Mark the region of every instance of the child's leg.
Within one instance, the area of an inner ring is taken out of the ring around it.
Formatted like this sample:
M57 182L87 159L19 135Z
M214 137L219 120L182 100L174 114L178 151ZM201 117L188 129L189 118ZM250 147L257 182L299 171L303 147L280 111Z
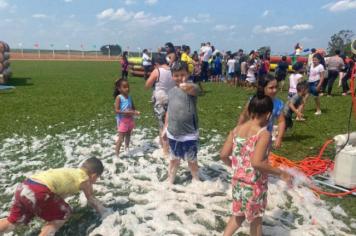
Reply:
M282 80L281 88L280 92L282 92L284 88L285 82L285 80Z
M115 155L118 156L119 156L120 149L123 139L124 141L125 133L123 132L119 132L119 135L116 145Z
M161 142L162 142L163 151L163 155L166 156L170 155L169 154L169 146L168 137L167 139L166 134L162 139L162 136L163 130L160 130L159 133Z
M204 95L204 90L202 84L202 82L198 82L198 85L201 91L201 94Z
M130 142L131 132L133 130L130 130L126 132L125 135L124 140L125 138L125 151L128 151L129 150L129 146Z
M1 219L0 222L0 234L3 234L8 233L14 230L16 227L15 225L10 223L7 219Z
M168 138L170 148L171 150L171 159L169 169L169 175L166 181L171 183L173 184L175 180L177 171L179 167L180 163L180 159L184 157L182 142L179 142L175 140L169 139Z
M67 220L53 220L49 222L48 223L45 227L44 227L39 235L40 236L55 236L55 234L64 224Z
M250 236L261 236L262 234L262 217L258 217L254 219L250 224Z
M315 101L317 109L317 112L320 112L321 111L320 106L320 101L319 97L315 97Z
M223 236L232 236L235 232L242 224L244 222L245 218L244 216L237 216L233 215L228 222L223 234Z

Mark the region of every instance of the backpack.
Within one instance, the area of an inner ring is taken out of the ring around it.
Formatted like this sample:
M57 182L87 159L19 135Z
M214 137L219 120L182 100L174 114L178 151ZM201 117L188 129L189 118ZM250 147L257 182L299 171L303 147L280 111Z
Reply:
M240 72L241 70L241 64L239 60L236 60L234 64L235 73L236 72Z

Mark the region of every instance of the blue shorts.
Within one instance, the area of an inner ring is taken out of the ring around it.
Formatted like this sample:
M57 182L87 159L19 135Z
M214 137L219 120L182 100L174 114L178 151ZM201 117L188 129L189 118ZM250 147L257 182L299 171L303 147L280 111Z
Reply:
M221 75L222 74L222 70L223 69L219 68L217 69L216 70L216 75Z
M233 71L232 73L228 73L228 78L231 79L231 78L235 78L235 73Z
M309 82L309 87L308 94L312 94L315 96L313 97L318 97L319 95L319 91L316 91L316 87L318 86L319 82L320 81L316 81L314 82Z
M171 158L172 160L181 159L185 160L186 157L187 159L187 160L192 162L197 160L197 140L189 140L184 142L180 142L172 139L169 139L169 143L171 151Z

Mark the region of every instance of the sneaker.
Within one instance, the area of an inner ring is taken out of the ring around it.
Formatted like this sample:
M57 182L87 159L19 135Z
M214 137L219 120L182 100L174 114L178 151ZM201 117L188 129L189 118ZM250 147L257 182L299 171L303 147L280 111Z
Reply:
M323 113L320 111L316 112L315 111L315 115L321 115Z
M348 95L346 94L348 93L343 92L339 95L344 96Z
M347 94L351 94L351 90L349 90L348 89Z

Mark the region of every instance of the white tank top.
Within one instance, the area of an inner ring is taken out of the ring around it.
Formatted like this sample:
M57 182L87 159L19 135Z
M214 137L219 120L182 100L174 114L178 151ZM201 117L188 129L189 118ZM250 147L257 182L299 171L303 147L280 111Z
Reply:
M171 72L170 68L166 69L167 68L158 68L158 70L159 74L158 79L155 84L155 87L154 96L157 104L167 103L168 101L168 91L175 86L175 83L171 74Z

